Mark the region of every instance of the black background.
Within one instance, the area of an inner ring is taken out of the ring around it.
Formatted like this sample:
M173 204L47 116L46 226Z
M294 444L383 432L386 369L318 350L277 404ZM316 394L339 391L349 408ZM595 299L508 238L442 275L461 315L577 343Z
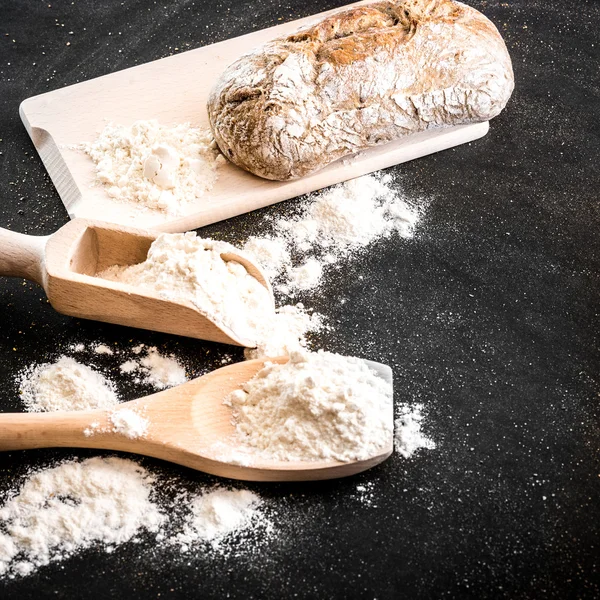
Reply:
M380 467L351 479L314 484L249 485L277 507L275 538L250 552L240 541L240 555L224 558L200 552L183 560L170 552L154 551L150 538L120 547L111 555L92 549L21 580L0 581L1 598L135 597L466 598L598 598L600 460L598 352L600 141L600 3L579 1L546 2L521 0L514 2L470 2L493 20L505 38L513 60L517 87L505 111L491 123L490 133L482 140L390 169L409 197L422 196L430 206L414 240L392 239L375 244L364 255L328 277L323 288L298 299L326 315L334 328L313 339L313 346L392 364L397 401L424 403L427 415L423 429L437 442L437 450L424 451L407 460L396 454ZM19 102L30 96L341 5L335 1L188 2L0 0L0 226L34 234L52 234L68 217L18 117ZM54 313L37 286L7 278L0 280L0 401L4 411L22 410L14 377L27 364L55 359L74 342L102 342L124 348L143 341L184 359L191 375L205 373L227 355L241 360L240 349L73 319ZM0 455L0 490L12 490L29 467L51 464L56 458L92 456L92 452L35 451ZM285 216L294 200L203 229L202 234L237 242L262 231L264 215ZM148 459L142 463L160 474L179 476L188 489L215 480L202 474ZM80 359L116 376L116 359L84 352ZM372 483L375 507L356 500L356 484ZM151 391L118 379L123 398L130 399Z

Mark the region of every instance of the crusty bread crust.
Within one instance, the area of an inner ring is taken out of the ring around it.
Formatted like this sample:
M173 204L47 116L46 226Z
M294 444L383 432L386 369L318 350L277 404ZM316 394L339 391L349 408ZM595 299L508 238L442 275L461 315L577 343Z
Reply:
M213 134L223 154L238 166L267 179L286 180L297 178L323 167L340 157L426 129L487 120L497 115L505 106L513 89L514 81L510 58L503 40L493 24L475 9L451 0L399 0L373 3L337 13L292 35L271 41L243 56L225 70L213 88L208 101L208 114Z

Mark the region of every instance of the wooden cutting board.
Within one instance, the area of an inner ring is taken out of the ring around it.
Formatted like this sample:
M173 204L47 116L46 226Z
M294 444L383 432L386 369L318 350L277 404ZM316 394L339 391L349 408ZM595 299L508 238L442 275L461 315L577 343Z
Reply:
M93 141L108 122L127 125L141 119L156 119L166 126L190 121L196 127L208 128L206 101L213 83L225 67L247 51L268 40L291 32L341 9L336 9L145 64L26 99L20 106L21 117L50 175L71 218L82 217L173 232L190 230L381 169L468 142L486 135L489 126L487 122L422 132L382 146L371 148L349 159L341 159L318 172L295 181L275 182L258 178L229 163L219 170L219 178L212 191L194 202L184 216L175 217L111 200L101 186L94 186L94 164L88 156L71 147L85 141ZM359 2L349 6L368 3Z

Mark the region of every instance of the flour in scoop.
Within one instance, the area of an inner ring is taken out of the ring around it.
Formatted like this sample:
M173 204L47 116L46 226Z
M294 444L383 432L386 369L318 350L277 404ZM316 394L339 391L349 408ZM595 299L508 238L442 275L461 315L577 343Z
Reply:
M69 411L76 410L103 409L110 409L118 404L118 399L114 385L100 373L88 366L82 364L67 356L63 356L53 363L45 363L31 366L21 374L20 379L19 391L27 410L33 412Z
M315 352L291 352L289 361L284 364L267 364L256 376L226 398L225 403L232 407L234 424L241 444L255 448L262 458L290 461L338 460L344 462L367 459L378 454L392 441L393 427L392 386L369 368L363 360L321 351Z
M156 120L140 120L129 126L108 124L96 140L79 146L95 162L97 182L104 187L109 197L120 202L126 202L142 208L161 211L171 215L181 215L189 205L212 189L217 179L219 164L226 161L219 153L210 131L192 127L189 123L179 124L170 127L159 124Z
M147 290L167 300L189 302L214 322L230 329L242 339L254 341L256 337L256 323L273 315L273 304L269 292L257 279L250 275L242 264L234 260L223 260L222 255L229 252L240 253L228 243L199 238L194 232L181 234L162 234L152 243L145 262L130 266L112 266L97 275L102 278L123 283L139 290Z
M157 534L166 518L151 498L155 479L143 468L133 461L116 457L106 458L95 457L80 462L71 460L53 468L42 470L29 476L17 493L6 501L0 509L0 521L2 528L0 535L0 575L28 575L43 565L62 560L82 549L99 545L109 553L117 545L129 541L143 529Z

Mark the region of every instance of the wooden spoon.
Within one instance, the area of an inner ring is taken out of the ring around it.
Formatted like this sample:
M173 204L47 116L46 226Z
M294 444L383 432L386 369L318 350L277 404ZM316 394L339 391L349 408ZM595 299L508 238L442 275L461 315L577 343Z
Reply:
M28 236L0 228L0 275L23 277L38 283L43 287L53 308L59 312L72 316L243 346L256 346L256 340L243 339L228 327L214 322L189 302L167 300L147 290L140 290L124 284L94 277L98 273L112 265L130 265L142 262L146 259L150 246L160 233L84 219L73 219L50 237ZM273 300L271 287L261 269L244 256L236 253L224 253L220 255L225 261L233 260L242 264L251 275L267 288L272 304Z
M225 397L250 379L264 366L266 361L286 363L288 356L272 359L260 359L238 363L224 367L181 385L143 398L120 404L114 410L132 409L150 422L146 434L142 437L131 439L114 431L109 412L103 410L45 413L16 413L0 415L0 450L17 450L56 447L74 447L118 450L156 457L215 475L236 479L256 481L291 481L328 479L346 476L363 471L385 460L393 450L392 427L393 415L390 407L390 439L378 454L363 460L344 463L330 460L298 462L266 460L239 446L232 420L231 408L222 403ZM392 370L386 365L370 361L364 361L385 381L392 385ZM93 435L87 435L83 432L92 429Z

